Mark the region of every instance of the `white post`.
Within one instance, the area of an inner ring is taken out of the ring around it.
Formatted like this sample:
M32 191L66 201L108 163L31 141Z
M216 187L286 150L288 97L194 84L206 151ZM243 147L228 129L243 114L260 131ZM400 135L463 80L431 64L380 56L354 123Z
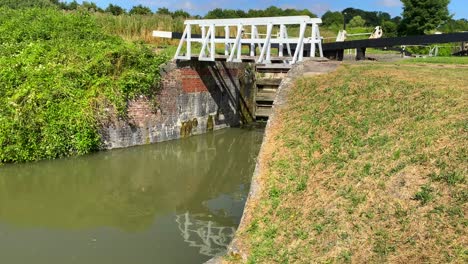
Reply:
M201 50L199 56L199 60L206 60L206 51L208 44L208 39L212 33L211 30L211 26L206 34L205 30L203 26L202 31L202 37L203 35L202 41L202 45Z
M187 56L186 56L188 60L191 58L191 26L189 23L187 26Z
M230 30L229 26L225 26L225 56L228 56L229 54L230 40L229 42L230 38Z
M281 23L280 28L279 39L280 37L279 48L278 55L279 57L283 57L283 50L284 46L283 48L284 31L285 26L282 24Z
M206 36L206 27L204 26L200 26L201 30L201 36L203 40Z
M233 61L234 56L237 46L240 45L240 41L242 33L242 28L243 27L239 26L238 27L236 38L232 48L228 59L227 60L228 62Z
M321 58L324 57L323 55L322 40L320 34L319 26L316 24L313 25L316 27L316 33L315 38L317 39L318 43L319 50L319 54Z
M267 26L271 28L270 29L268 33L267 31L267 46L266 59L266 63L271 63L271 38L273 26L273 24L271 23ZM268 32L268 29L267 30Z
M263 62L266 51L267 53L267 49L270 45L270 42L272 30L272 25L271 23L267 25L267 34L264 45L263 46L259 57L257 61L257 63L259 63Z
M253 40L255 37L256 26L254 25L252 25L251 28L251 37L252 43L250 45L250 56L255 56L255 42L254 44Z
M291 47L289 42L286 43L286 44L288 55L288 56L292 56L293 55L291 51ZM287 28L285 26L284 36L285 34L285 39L289 39L288 38Z
M213 23L211 26L210 24L211 38L211 47L210 45L211 51L210 50L211 60L214 61L215 61L215 51L216 53L215 47L216 49L215 40L215 26Z
M312 24L312 29L311 40L312 38L311 44L310 57L315 57L316 45L317 44L316 41L316 28L314 24Z
M202 47L200 51L199 58L199 60L203 58L204 56L205 58L205 51L207 43L206 42L206 27L204 26L200 26L201 30Z
M255 39L259 39L260 37L258 32L258 28L256 26L255 29ZM263 50L261 49L263 48L261 43L259 41L258 44L259 50Z
M240 24L239 23L238 28L240 28L240 35L239 42L237 48L237 56L236 60L237 62L241 62L241 53L242 45L241 40L243 36L242 37L243 33L243 26L244 25Z
M296 63L298 60L302 62L303 44L305 30L305 26L304 23L301 23L300 28L300 33L294 56L293 57L292 64Z
M174 60L176 60L179 56L179 54L183 45L185 37L186 37L187 33L187 25L182 35L181 40L179 43L178 47L174 56Z

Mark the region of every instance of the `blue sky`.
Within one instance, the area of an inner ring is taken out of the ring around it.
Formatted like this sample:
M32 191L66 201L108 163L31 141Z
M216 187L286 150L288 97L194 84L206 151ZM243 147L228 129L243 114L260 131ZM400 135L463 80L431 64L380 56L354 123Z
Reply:
M243 10L254 9L262 9L272 5L284 8L296 8L301 9L306 8L321 16L326 10L340 11L348 7L352 7L370 11L382 11L387 12L394 16L400 15L402 10L402 5L400 0L214 0L181 0L177 1L165 0L87 0L95 3L101 7L106 8L110 2L128 9L135 5L141 4L155 10L160 7L166 7L172 10L178 9L182 9L192 14L204 15L209 10L216 8L243 9ZM452 0L449 9L456 19L463 18L468 18L468 0Z

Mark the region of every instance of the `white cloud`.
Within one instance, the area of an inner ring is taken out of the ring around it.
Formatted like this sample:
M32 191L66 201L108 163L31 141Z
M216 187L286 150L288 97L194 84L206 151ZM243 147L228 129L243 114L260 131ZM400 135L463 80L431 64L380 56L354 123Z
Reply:
M379 3L377 4L387 7L400 7L402 4L400 0L381 0L377 2Z

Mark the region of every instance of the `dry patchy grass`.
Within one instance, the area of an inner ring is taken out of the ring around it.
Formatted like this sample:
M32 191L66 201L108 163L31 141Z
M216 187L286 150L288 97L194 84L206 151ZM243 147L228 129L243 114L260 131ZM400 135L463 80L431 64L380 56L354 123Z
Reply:
M259 177L262 187L257 201L249 204L247 224L238 236L249 254L249 263L383 263L443 263L447 262L464 263L468 262L468 248L466 232L467 221L466 217L468 193L466 182L467 138L468 134L467 103L468 76L463 69L387 64L363 64L359 65L345 65L338 71L328 75L298 80L290 95L289 107L283 110L271 133L272 141L266 144L268 151L263 154L266 162Z

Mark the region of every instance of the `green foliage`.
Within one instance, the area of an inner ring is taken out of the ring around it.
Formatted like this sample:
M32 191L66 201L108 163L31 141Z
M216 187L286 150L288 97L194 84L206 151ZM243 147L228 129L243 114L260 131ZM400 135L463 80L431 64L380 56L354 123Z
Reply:
M73 1L69 3L61 2L60 1L59 6L61 9L68 10L77 10L80 5L75 1L77 0L73 0Z
M356 16L354 17L350 20L348 25L350 26L348 27L363 27L366 23L366 21L360 16Z
M0 7L7 7L13 9L29 8L34 7L52 7L53 5L52 1L46 0L0 0Z
M468 65L468 57L427 57L425 58L413 58L402 61L402 62L407 64L418 63L425 63L446 64L459 64Z
M97 6L97 4L93 2L83 1L79 7L80 10L84 10L92 12L100 12L100 13L104 12L104 10Z
M403 12L403 19L400 25L399 31L401 35L421 35L428 31L436 29L438 27L450 18L448 8L449 0L402 0L404 5Z
M327 11L322 17L322 21L324 26L332 26L339 27L343 25L344 21L344 17L342 13L341 12L337 12Z
M391 15L385 12L375 11L369 12L371 11L366 11L359 9L351 8L347 8L342 11L343 14L345 14L345 19L346 23L349 23L354 17L359 16L366 21L365 27L366 26L371 26L376 27L374 26L382 25L383 21L386 21L391 20Z
M163 8L158 8L158 9L155 14L159 15L170 16L174 18L187 18L192 17L189 13L181 9L171 12L168 8L162 7Z
M0 8L0 106L0 162L15 162L59 157L90 152L99 148L100 140L98 133L99 114L107 107L112 106L122 113L128 99L140 94L151 94L158 80L159 65L165 61L166 57L157 57L148 49L140 45L126 43L120 38L107 35L99 28L93 16L86 12L65 13L52 9L40 9L36 8L20 10Z
M168 8L162 7L163 8L158 8L158 11L157 9L156 14L161 15L171 15L171 13Z
M307 9L298 10L296 9L285 9L279 8L275 6L271 6L263 10L251 9L246 12L242 10L223 9L219 8L214 9L208 12L205 18L209 19L224 18L239 18L262 17L266 17L287 16L293 16L306 15L312 17L318 17Z
M144 6L140 4L140 5L135 6L130 9L129 14L134 15L151 15L152 13L151 9L148 7Z
M426 204L434 199L434 193L433 195L434 190L428 185L423 185L422 187L421 185L421 190L414 195L414 199L420 201L421 205L425 205Z
M449 46L439 45L434 44L436 45L426 46L414 46L406 47L407 51L413 54L424 55L429 55L431 50L437 46L438 52L437 56L446 57L447 57L451 56L454 52L458 51Z
M392 21L384 21L382 24L382 28L384 33L384 37L396 37L398 34L398 25Z
M466 19L458 19L460 20L449 19L446 23L439 27L438 30L445 33L450 33L464 31L468 31L468 20Z
M185 10L180 9L178 10L177 10L172 13L172 17L177 18L175 17L189 18L191 15L187 12L183 11Z
M116 16L121 15L126 13L125 9L117 5L109 4L109 5L105 10L105 12L110 13Z

